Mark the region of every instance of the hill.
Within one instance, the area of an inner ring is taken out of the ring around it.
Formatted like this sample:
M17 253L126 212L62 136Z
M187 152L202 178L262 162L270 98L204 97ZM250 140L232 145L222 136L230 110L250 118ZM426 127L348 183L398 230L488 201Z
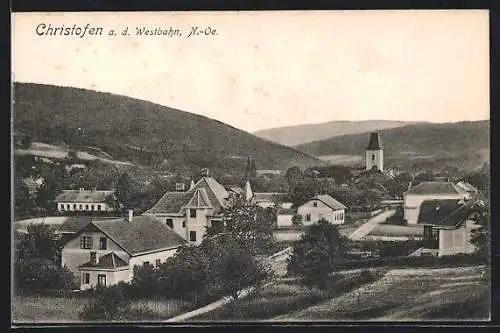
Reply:
M126 161L141 165L153 166L171 171L182 172L191 172L202 167L208 167L223 172L243 169L248 157L255 159L257 169L284 169L295 165L302 167L323 164L318 159L293 149L260 138L215 120L183 111L128 97L68 87L61 87L28 83L15 83L14 90L15 113L14 126L15 130L29 135L33 141L56 145L66 146L80 150L86 147L100 149L117 160Z
M384 157L387 162L386 165L393 164L403 164L410 161L423 166L427 165L431 167L438 164L447 164L462 167L467 169L479 167L484 163L489 161L490 137L490 127L489 120L438 124L417 124L379 131L384 149ZM296 148L306 153L316 156L351 155L364 156L364 152L369 140L369 133L363 133L336 137L296 146Z
M267 129L255 132L256 136L288 146L293 146L330 138L338 136L361 133L399 127L416 123L414 122L393 121L383 120L367 120L365 121L335 121L317 124L310 124L294 126L282 127Z

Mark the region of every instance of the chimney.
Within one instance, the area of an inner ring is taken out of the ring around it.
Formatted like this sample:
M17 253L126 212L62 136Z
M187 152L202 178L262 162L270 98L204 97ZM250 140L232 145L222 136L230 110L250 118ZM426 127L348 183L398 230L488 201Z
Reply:
M176 191L184 191L185 189L185 184L183 183L176 183Z
M203 168L202 171L202 177L209 177L209 169L207 168Z
M79 192L83 192L84 190L83 186L82 188L81 186L79 189Z
M128 214L127 221L129 222L133 222L133 211L134 213L133 209L128 209L127 212L128 210Z
M189 190L192 190L195 186L195 184L193 180L191 180L190 186Z

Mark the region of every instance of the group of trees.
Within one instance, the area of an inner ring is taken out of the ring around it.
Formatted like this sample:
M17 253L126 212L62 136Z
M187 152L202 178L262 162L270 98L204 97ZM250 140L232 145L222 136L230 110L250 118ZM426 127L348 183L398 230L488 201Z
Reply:
M37 225L29 225L26 233L15 232L14 237L14 276L15 286L17 290L44 290L51 289L58 290L71 288L73 280L73 274L66 268L60 266L60 257L62 248L66 239L64 238L56 237L54 229L49 225L39 224Z

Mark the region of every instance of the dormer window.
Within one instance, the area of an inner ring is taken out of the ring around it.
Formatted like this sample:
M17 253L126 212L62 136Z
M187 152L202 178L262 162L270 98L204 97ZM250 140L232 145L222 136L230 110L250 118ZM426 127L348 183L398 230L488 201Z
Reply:
M313 202L313 207L318 207L318 206L317 202Z

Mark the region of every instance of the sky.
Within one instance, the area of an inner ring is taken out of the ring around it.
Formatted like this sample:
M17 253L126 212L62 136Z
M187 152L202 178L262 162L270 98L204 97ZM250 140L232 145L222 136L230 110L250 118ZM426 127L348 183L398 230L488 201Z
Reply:
M489 119L489 31L488 12L480 10L453 10L449 11L346 11L230 12L187 12L13 13L12 18L12 73L15 81L76 87L128 96L206 116L250 132L268 128L342 120L354 121L376 119L411 121L450 122ZM103 27L103 35L66 36L37 35L37 26L42 23L56 27L85 27ZM136 35L136 28L180 29L181 37ZM192 27L216 29L216 35L187 37ZM110 36L106 33L113 28L118 36ZM126 26L130 35L119 35Z

